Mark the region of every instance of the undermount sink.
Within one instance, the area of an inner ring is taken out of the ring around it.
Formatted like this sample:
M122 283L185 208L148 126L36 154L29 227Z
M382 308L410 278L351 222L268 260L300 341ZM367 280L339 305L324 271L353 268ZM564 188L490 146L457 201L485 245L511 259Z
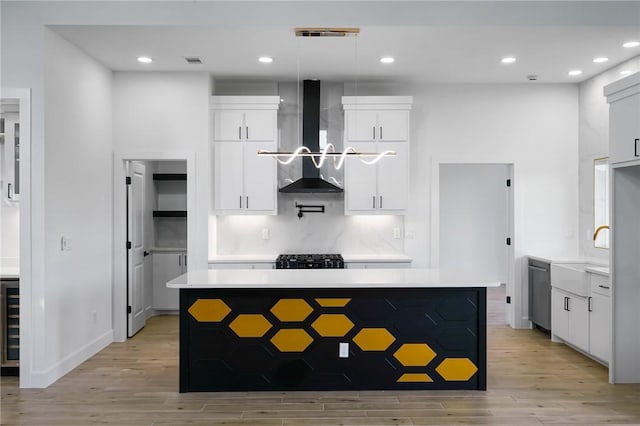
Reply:
M585 297L589 296L590 290L590 282L588 276L588 269L602 266L592 263L566 263L562 264L551 264L551 286Z

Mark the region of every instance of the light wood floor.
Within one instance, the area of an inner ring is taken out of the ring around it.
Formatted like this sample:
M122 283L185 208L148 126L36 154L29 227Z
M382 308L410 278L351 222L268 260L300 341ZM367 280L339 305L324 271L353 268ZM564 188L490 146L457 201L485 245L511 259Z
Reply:
M513 330L504 326L503 289L491 290L489 305L488 366L488 390L484 392L423 391L309 392L202 393L178 394L178 317L153 317L139 334L125 343L114 343L47 389L19 390L16 378L2 378L1 424L63 425L115 424L120 425L380 425L475 424L504 425L557 424L640 424L640 385L608 385L606 368L559 344L552 344L545 334L531 330Z

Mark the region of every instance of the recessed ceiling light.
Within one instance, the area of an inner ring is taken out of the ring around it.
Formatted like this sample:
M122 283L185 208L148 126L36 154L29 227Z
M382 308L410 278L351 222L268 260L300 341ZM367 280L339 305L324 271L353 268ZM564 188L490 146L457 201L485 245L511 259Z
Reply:
M380 62L386 64L390 64L394 62L396 60L393 57L388 56L380 58Z
M516 62L516 58L514 57L505 57L501 59L501 62L505 64L510 64Z
M608 58L604 57L597 57L593 59L594 64L595 63L603 63L608 61Z
M629 42L625 42L622 46L626 48L631 48L640 46L640 41L627 41Z
M580 70L572 70L568 72L569 77L570 76L577 76L582 74L582 71Z
M628 70L627 70L620 71L620 74L623 75L628 75L632 73L634 71Z
M259 62L264 63L271 63L273 62L273 58L266 56L262 56L258 58Z
M138 58L137 56L137 61L141 63L146 64L150 63L153 61L150 57L144 56L139 56Z

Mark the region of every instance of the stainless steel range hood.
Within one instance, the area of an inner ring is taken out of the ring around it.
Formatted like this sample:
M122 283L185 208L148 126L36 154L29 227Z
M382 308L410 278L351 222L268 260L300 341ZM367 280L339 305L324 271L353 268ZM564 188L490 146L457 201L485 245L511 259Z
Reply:
M320 81L316 80L304 80L303 85L303 104L302 143L313 152L320 152ZM319 169L315 167L311 158L307 157L302 157L303 164L302 173L302 178L278 190L283 193L342 193L343 189L321 178Z

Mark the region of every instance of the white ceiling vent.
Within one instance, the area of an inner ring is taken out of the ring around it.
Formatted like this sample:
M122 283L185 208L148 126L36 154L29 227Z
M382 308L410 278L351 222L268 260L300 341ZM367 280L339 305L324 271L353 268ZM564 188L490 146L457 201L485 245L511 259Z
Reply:
M203 63L201 59L198 57L192 56L194 57L186 57L184 58L187 63L193 65L200 65Z
M300 27L294 29L296 36L301 37L342 37L355 35L359 34L360 30L359 28L328 28L316 27L308 28Z

